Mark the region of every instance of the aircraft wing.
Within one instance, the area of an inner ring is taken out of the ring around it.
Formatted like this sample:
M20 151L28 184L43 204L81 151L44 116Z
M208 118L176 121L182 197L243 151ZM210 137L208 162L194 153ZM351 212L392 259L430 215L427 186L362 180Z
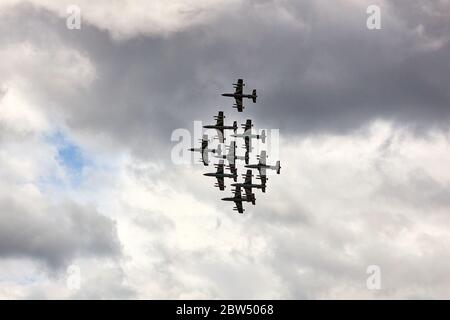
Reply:
M224 181L224 177L216 176L217 180L217 185L221 191L225 189ZM224 173L224 161L222 160L220 160L219 164L216 165L217 169L216 173L219 175Z
M217 185L222 192L225 189L224 178L225 177L216 177L217 179L218 184Z
M241 198L241 187L239 186L237 186L234 191L235 197L240 198Z
M267 158L266 151L261 151L261 153L259 159L259 163L263 165L266 165L266 160Z
M208 147L208 139L207 135L203 135L202 142L202 160L204 165L207 166L209 162L208 159L208 151L206 150Z
M223 174L224 172L224 163L222 159L219 163L218 165L217 163L217 169L216 173L219 174Z
M242 112L243 110L243 100L241 96L236 96L235 99L236 105L238 112Z
M244 209L243 211L242 201L241 188L240 186L237 186L233 192L234 192L235 201L234 199L234 201L236 205L236 207L239 213L243 213Z
M216 126L219 127L223 127L224 125L224 115L222 111L219 111L217 117L215 117L216 121ZM224 129L222 128L216 128L217 133L219 138L219 142L222 143L224 143Z
M244 87L243 79L238 79L237 83L235 85L235 94L242 94L243 92L243 85Z
M258 168L259 172L259 174L262 178L263 176L266 177L267 168L265 167L260 167Z
M248 184L252 184L252 170L250 169L248 170L247 171L245 177L245 182L243 183Z
M260 165L258 169L259 171L260 176L266 176L266 160L267 158L266 151L262 150L259 159L259 163Z
M222 111L220 111L219 110L218 115L216 118L216 125L219 126L223 126L224 124L224 115Z
M247 196L245 197L250 198L252 194L252 188L250 187L246 187L244 188L246 195Z
M231 174L235 175L236 174L237 176L237 169L234 163L230 163L229 166Z
M217 133L219 138L219 142L222 143L224 143L225 138L224 135L224 129L222 128L218 129L220 128L216 128Z
M252 127L252 121L251 119L247 119L246 122L244 129L244 130L246 133L250 133L250 131Z
M238 212L241 213L243 213L244 212L242 202L241 200L238 200L234 201Z
M231 141L230 144L229 151L227 157L228 160L230 164L235 164L236 149L236 145L235 141Z
M203 151L202 153L202 157L203 165L207 166L209 162L208 156L208 152L207 151Z
M249 164L249 160L250 156L249 155L249 151L246 151L245 156L245 164L249 165L247 164Z
M207 151L203 149L202 154L202 159L204 166L208 166L209 161L208 157L208 153Z
M207 147L208 149L208 139L207 135L203 135L202 140L202 153Z
M265 175L260 175L261 184L264 185L266 185L267 180L267 176Z
M244 184L252 184L252 170L247 170L245 177L245 180ZM250 187L244 187L244 188L247 198L251 197L252 192L252 188Z
M250 137L246 136L244 137L246 152L250 152L251 150L251 141Z

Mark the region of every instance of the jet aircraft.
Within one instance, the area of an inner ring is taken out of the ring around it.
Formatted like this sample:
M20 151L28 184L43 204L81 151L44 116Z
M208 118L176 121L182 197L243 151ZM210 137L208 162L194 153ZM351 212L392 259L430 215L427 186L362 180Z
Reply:
M214 173L205 173L204 176L215 177L217 178L217 182L214 186L219 187L220 191L225 189L224 178L232 178L236 183L237 179L237 171L234 166L232 167L227 165L227 169L230 169L231 173L232 174L225 173L224 170L225 166L223 160L222 160L216 165L217 171Z
M275 170L279 175L280 173L280 168L281 170L280 161L277 161L275 165L274 166L268 165L266 164L267 154L266 156L266 151L261 151L261 155L258 158L258 164L255 164L245 165L246 168L254 169L258 169L260 177L266 176L266 169L268 169Z
M266 186L265 182L260 184L256 184L252 183L252 179L253 175L252 174L252 170L249 169L243 177L245 178L245 179L244 183L232 183L231 186L240 187L244 188L246 195L248 195L252 194L252 188L261 189L263 193L264 191L265 193Z
M224 135L224 130L229 130L227 129L234 130L235 134L236 133L237 129L237 123L238 122L234 121L233 126L225 126L224 123L224 119L225 117L223 111L219 111L218 116L215 116L216 124L214 125L207 125L203 126L203 128L208 129L216 129L218 134L218 138L220 143L224 143L225 138Z
M253 125L251 119L247 119L245 124L240 125L244 128L244 132L241 134L234 134L230 136L238 138L244 138L245 146L247 152L251 152L252 150L251 143L251 139L255 138L261 140L263 144L264 143L266 138L265 130L262 130L261 134L252 134L252 129Z
M208 156L209 152L215 153L219 150L213 149L209 149L208 146L209 142L208 137L207 135L203 135L203 137L201 140L202 143L201 148L192 148L188 149L189 151L196 152L200 152L202 156L202 158L201 163L202 161L205 166L208 166L209 162Z
M233 84L234 89L235 87L235 92L233 93L225 93L221 95L227 97L232 97L235 99L235 103L232 107L237 108L238 112L242 112L244 108L243 102L243 98L245 98L252 99L253 103L256 103L257 94L255 88L252 92L252 94L244 94L243 92L243 88L245 85L243 81L243 79L238 79L237 83Z
M228 152L226 155L220 154L217 155L216 158L228 160L229 164L235 164L236 160L244 160L247 165L249 162L249 152L246 152L245 156L237 156L236 153L236 143L235 141L231 141L229 146L227 146Z
M237 186L233 192L234 196L230 197L222 198L223 201L231 201L235 202L235 206L233 209L234 211L238 211L239 213L243 213L244 211L242 203L245 202L251 202L254 206L256 202L255 196L253 193L249 195L242 195L241 192L241 187Z

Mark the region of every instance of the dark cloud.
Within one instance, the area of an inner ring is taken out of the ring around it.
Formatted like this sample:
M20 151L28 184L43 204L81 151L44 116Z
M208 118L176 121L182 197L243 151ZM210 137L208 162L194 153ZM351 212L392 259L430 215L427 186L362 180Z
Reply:
M448 22L443 15L434 16L416 11L422 1L396 2L382 8L383 30L369 31L366 27L365 7L342 3L331 5L325 1L285 3L267 1L245 3L229 9L207 26L196 26L166 37L140 35L125 41L116 42L105 32L88 25L77 31L64 29L64 20L55 18L49 13L24 7L14 16L17 24L25 15L29 23L16 32L24 38L30 37L30 28L38 27L52 34L58 34L61 41L86 53L94 63L98 76L89 90L77 92L73 96L60 95L56 92L46 92L59 108L63 109L70 127L80 131L111 136L114 141L128 147L141 156L168 157L170 135L173 129L183 127L191 129L193 119L209 120L220 108L233 118L243 119L251 115L257 126L281 128L283 134L304 134L322 132L346 132L379 118L393 120L402 125L425 127L446 126L449 114L450 97L449 88L450 44L444 41L441 47L433 49L421 48L428 39L417 35L413 28L422 23L431 36L444 36L440 31L448 29ZM261 92L259 102L255 105L249 103L245 113L239 116L231 109L232 101L218 96L221 92L230 90L232 81L241 76L245 78L249 89L255 87ZM429 8L442 12L449 5L442 2L435 5L426 3ZM45 43L45 36L32 36Z
M94 208L84 207L72 203L68 203L48 208L44 208L37 204L19 203L10 198L3 197L0 201L0 257L28 258L35 259L52 268L64 267L73 259L79 257L119 257L121 249L117 234L115 223L110 219L98 213Z

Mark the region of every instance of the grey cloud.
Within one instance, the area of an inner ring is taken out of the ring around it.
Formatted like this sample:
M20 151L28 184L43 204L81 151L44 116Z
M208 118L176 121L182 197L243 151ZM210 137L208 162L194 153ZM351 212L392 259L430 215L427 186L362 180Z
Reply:
M39 206L33 207L25 203L18 203L7 197L3 197L0 201L0 257L30 258L41 262L52 268L64 267L74 258L86 256L111 257L119 257L121 249L117 234L115 223L108 218L99 214L94 208L84 207L72 203L68 203L43 209Z
M439 49L426 51L417 49L418 40L413 31L413 25L421 23L434 35L447 28L445 17L414 14L421 1L394 3L384 9L383 30L369 31L365 27L366 14L364 8L341 4L332 7L328 2L277 3L266 1L246 3L227 11L208 26L196 26L164 38L139 36L130 40L119 42L112 40L108 33L87 25L81 31L66 30L62 20L53 18L51 14L23 6L10 21L16 24L26 15L30 26L45 30L46 34L58 35L61 41L88 54L97 68L98 78L89 89L74 96L60 95L56 92L50 92L50 99L63 110L69 125L72 129L95 134L107 134L116 142L131 149L140 156L168 159L169 141L172 130L179 127L192 128L192 119L208 120L220 109L242 121L251 114L257 126L281 128L283 134L304 134L320 132L343 132L358 128L370 121L380 118L394 120L401 124L428 128L447 126L450 100L449 84L450 46L448 42ZM260 92L260 100L257 105L249 104L245 114L238 115L231 109L232 101L219 97L220 92L231 89L231 83L240 75L246 79L249 87L257 87ZM26 26L14 31L17 39L37 39L44 42L50 40L42 35L32 36ZM289 15L277 13L280 7ZM449 5L441 2L441 11Z
M421 209L431 213L436 210L439 209L447 210L450 205L450 200L448 196L450 192L450 185L447 183L442 183L437 181L428 175L423 169L418 168L408 174L406 181L399 182L389 178L386 174L376 193L377 196L393 203L401 203L409 206L412 208L421 208Z

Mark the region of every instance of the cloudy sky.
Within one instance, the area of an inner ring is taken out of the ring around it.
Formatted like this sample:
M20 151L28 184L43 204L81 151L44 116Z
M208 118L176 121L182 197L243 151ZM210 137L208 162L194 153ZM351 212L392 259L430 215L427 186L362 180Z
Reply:
M2 0L0 6L0 298L124 299L311 299L450 298L450 1L316 0L142 1ZM232 204L219 201L231 191L220 193L201 164L172 162L173 131L182 127L193 134L194 120L210 122L218 110L224 110L228 121L252 118L257 129L280 129L279 157L283 168L281 174L270 176L266 194L256 193L257 206L245 205L245 215L233 213ZM231 108L232 101L221 96L239 76L259 91L258 104L249 104L242 115ZM375 4L381 8L381 30L367 29L367 6ZM382 278L379 291L367 288L368 266L378 266ZM81 8L81 29L67 29L68 6ZM74 269L80 276L79 286L70 285Z

